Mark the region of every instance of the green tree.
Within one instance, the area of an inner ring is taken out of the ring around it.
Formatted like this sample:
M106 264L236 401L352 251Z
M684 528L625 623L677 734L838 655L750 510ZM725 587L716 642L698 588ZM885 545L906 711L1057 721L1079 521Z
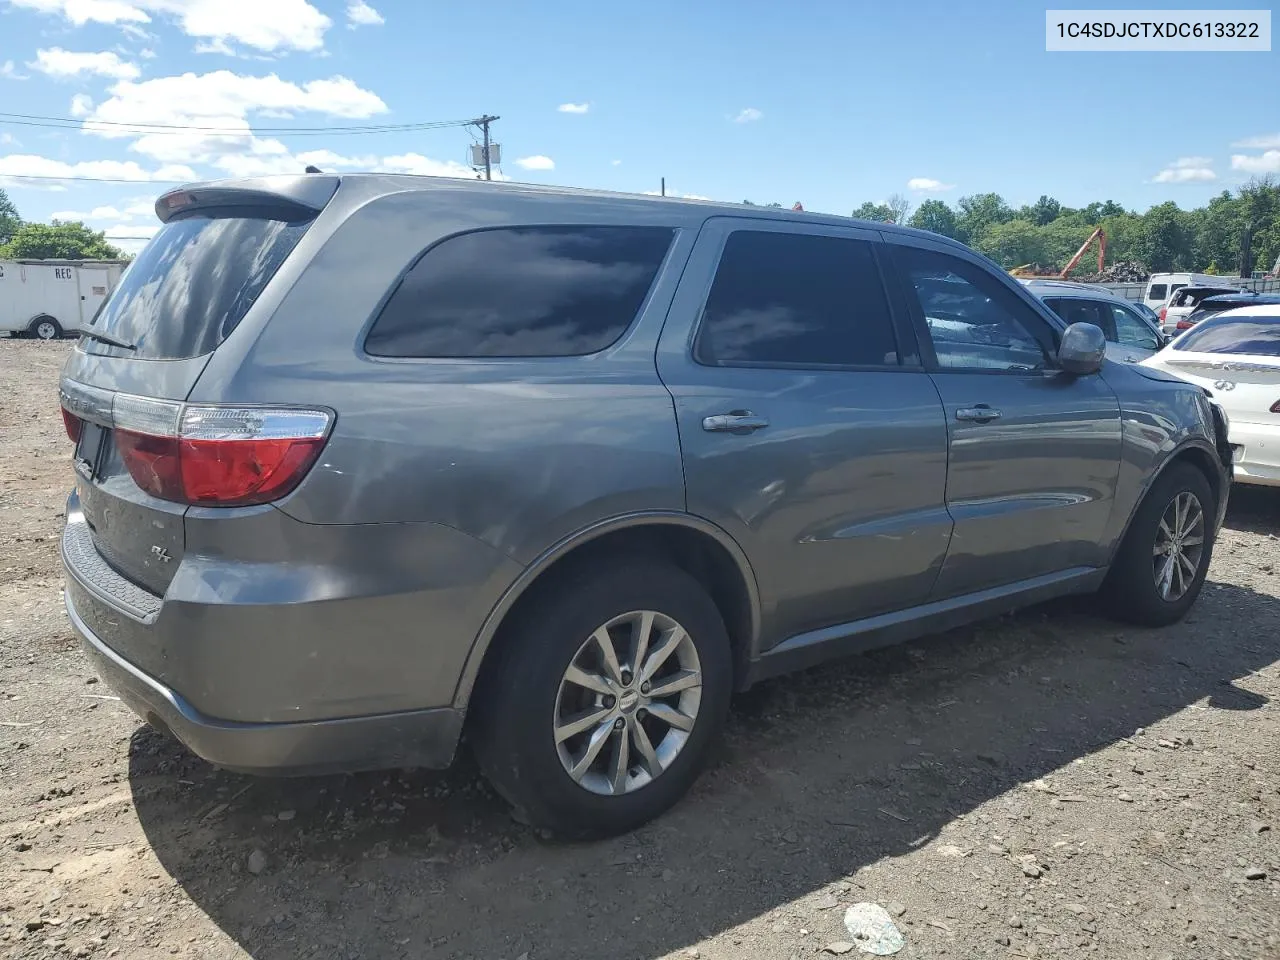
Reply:
M0 248L0 258L19 259L123 259L122 251L107 242L102 232L92 231L80 222L63 223L55 220L51 224L25 223L16 230L9 242Z
M1187 217L1174 202L1170 201L1151 208L1144 217L1145 243L1144 260L1151 272L1161 272L1176 269L1191 269L1194 265L1191 247L1191 235Z
M4 190L0 188L0 246L6 244L21 225L22 221L17 209Z
M1249 277L1255 266L1255 242L1259 233L1268 232L1280 216L1280 185L1270 176L1254 178L1238 191L1240 229L1239 272L1242 277ZM1271 266L1263 260L1263 268Z
M970 244L976 244L989 226L1009 221L1015 218L1013 212L998 193L987 193L963 197L958 201L960 212L957 218L958 239Z
M1043 262L1045 254L1044 232L1031 221L1016 219L1001 223L994 223L984 230L976 245L978 249L1005 267L1011 267L1034 262Z
M1108 200L1104 202L1092 202L1080 211L1082 218L1085 222L1096 224L1101 220L1121 216L1126 213L1123 207L1113 201Z
M852 212L851 216L856 219L868 220L882 223L887 222L895 222L895 211L886 204L876 204L869 201L862 204Z
M1061 204L1055 199L1043 194L1031 208L1031 220L1039 226L1044 226L1056 220L1060 214L1062 209Z
M916 228L926 230L951 238L957 237L957 222L955 213L945 202L935 199L930 199L923 202L911 216L907 225Z

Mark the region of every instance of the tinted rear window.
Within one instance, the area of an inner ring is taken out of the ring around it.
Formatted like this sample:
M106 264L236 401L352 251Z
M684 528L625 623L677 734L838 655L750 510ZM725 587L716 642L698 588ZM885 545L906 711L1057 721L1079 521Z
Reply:
M98 331L137 347L130 351L87 338L83 342L86 352L151 359L184 359L209 353L217 347L237 325L304 234L311 221L297 222L260 218L193 216L165 224L129 268L88 329Z
M1163 301L1167 295L1167 284L1152 284L1147 295L1147 299L1159 300Z
M427 251L402 279L367 335L365 350L374 356L452 358L572 356L599 352L618 340L637 316L674 236L673 229L629 226L541 226L486 230L452 236Z
M1180 351L1227 354L1275 356L1280 357L1280 311L1275 316L1231 318L1220 316L1205 320L1173 344L1173 349Z

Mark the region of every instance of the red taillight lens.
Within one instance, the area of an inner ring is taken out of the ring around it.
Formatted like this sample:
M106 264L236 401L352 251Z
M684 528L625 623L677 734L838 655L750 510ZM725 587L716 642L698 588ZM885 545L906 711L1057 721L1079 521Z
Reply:
M128 430L129 412L117 409L116 445L126 468L140 488L158 498L197 505L238 506L271 502L291 492L313 466L326 441L330 417L324 411L186 406L180 410L161 402L132 402L135 419L152 429ZM163 429L165 421L175 424L173 431Z
M1167 314L1167 307L1162 307L1160 310L1158 315L1159 319L1162 323L1166 320Z
M83 421L63 407L61 410L62 417L67 435L73 444L77 444L79 440L82 428Z
M1185 330L1189 329L1194 325L1187 320L1183 319L1182 320L1178 320L1175 326L1177 330Z

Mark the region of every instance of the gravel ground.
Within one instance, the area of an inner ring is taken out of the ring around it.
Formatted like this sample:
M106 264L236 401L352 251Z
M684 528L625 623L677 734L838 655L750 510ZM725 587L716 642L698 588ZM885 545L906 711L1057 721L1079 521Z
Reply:
M907 941L901 957L1280 958L1280 492L1237 490L1205 591L1185 624L1159 631L1119 628L1079 602L1055 604L767 684L739 699L721 755L687 800L659 822L613 843L551 844L512 821L466 760L448 774L403 773L301 780L257 780L219 772L143 726L94 678L71 636L61 606L57 542L71 465L54 392L67 344L0 341L0 957L361 958L800 958L849 950L842 911L859 900L889 906Z

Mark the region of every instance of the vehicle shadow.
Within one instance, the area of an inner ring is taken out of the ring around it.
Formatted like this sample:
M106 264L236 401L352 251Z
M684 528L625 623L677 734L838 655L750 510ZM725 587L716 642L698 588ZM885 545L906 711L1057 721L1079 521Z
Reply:
M1266 487L1235 484L1231 492L1225 526L1235 530L1271 536L1280 539L1280 487Z
M1210 582L1188 621L1161 631L1122 628L1093 614L1087 602L1061 602L764 684L738 701L721 756L671 814L630 836L596 844L557 844L513 822L467 761L445 775L416 772L291 780L256 780L215 771L145 727L134 736L129 774L138 815L155 854L195 903L255 960L428 957L659 957L840 882L880 859L908 853L977 806L1199 702L1207 709L1253 710L1267 702L1234 682L1280 659L1280 599L1242 587Z

